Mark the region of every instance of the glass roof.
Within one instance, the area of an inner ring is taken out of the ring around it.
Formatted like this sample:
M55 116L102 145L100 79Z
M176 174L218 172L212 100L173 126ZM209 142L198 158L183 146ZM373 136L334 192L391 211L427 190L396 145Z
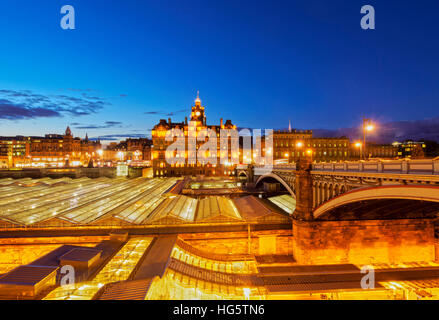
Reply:
M296 207L296 201L292 196L288 195L280 195L282 196L277 196L268 198L268 200L269 200L288 213L291 214L293 213Z
M31 187L15 186L10 189L0 188L0 219L19 225L29 225L55 218L76 224L88 224L108 215L114 215L131 223L142 223L150 212L163 200L160 196L176 183L177 179L152 179L138 178L134 179L118 178L114 179L104 178L92 179L82 178L73 180L64 180L65 184L57 185L49 184L44 186L40 185Z

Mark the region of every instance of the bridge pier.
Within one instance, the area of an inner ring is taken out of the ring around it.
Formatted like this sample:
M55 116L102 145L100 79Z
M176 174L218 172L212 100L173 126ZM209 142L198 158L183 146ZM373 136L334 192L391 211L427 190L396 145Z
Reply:
M352 263L363 264L435 261L434 218L405 219L372 220L326 221L315 219L315 201L325 202L339 194L339 187L329 186L324 195L319 195L317 188L313 188L313 179L311 174L312 164L308 159L301 159L296 164L295 178L296 207L293 217L293 250L296 261L300 264L319 264Z
M435 259L434 219L410 219L376 220L336 221L302 221L293 219L293 251L294 257L299 264L323 264L346 263L365 264L431 261Z
M296 203L296 208L293 214L293 219L309 221L313 220L313 211L314 197L312 175L311 177L312 164L309 159L300 159L296 162L295 181Z

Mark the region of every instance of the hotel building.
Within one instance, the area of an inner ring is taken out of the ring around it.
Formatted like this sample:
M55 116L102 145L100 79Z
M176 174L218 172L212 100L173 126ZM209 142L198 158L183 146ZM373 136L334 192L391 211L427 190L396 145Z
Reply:
M206 163L205 159L200 159L187 148L188 144L189 125L187 116L184 122L174 123L169 117L168 121L161 119L159 123L155 125L152 131L153 146L152 153L152 164L155 177L164 176L174 176L197 175L216 176L229 175L233 173L233 167L220 164L221 153L220 152L220 129L237 129L232 123L230 119L225 122L221 119L219 125L207 125L205 111L205 107L201 105L201 99L197 96L194 107L192 105L190 120L195 126L194 131L199 132L206 129L211 129L216 133L217 137L217 164ZM174 141L166 141L166 132L169 130L175 130L178 129L185 134L185 143L186 149L184 163L169 164L166 160L166 150ZM201 145L206 142L196 141L196 153ZM193 158L197 160L193 162L188 160Z

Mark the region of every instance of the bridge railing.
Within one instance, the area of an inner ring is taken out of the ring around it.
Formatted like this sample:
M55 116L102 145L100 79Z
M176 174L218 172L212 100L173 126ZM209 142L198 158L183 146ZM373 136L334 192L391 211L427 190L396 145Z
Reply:
M361 172L382 173L405 174L420 174L439 175L439 160L421 159L419 160L386 160L368 161L333 163L317 163L313 164L313 171L322 171L345 172Z
M313 171L333 172L357 172L380 173L407 174L414 174L439 175L439 160L427 159L411 160L407 160L387 160L365 161L351 161L332 163L315 163L311 166ZM291 171L296 170L296 164L283 164L281 165L274 165L272 170L286 170Z

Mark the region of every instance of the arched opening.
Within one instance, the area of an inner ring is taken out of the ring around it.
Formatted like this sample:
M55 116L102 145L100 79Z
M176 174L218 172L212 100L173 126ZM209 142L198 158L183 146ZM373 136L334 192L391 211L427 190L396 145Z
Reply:
M244 171L242 171L238 173L238 180L242 182L247 182L248 178L247 173Z
M314 210L314 218L320 220L359 220L366 219L370 220L379 219L411 219L435 216L439 213L439 187L423 186L387 186L357 189L340 195L330 200L323 203Z
M292 188L282 179L276 175L272 174L270 174L259 177L256 183L256 188L262 188L264 183L265 182L269 184L271 183L275 183L279 184L280 190L280 192L284 191L289 193L293 198L295 198L295 194Z
M340 189L340 194L346 193L346 189L345 185L342 185Z
M328 199L332 199L334 196L334 186L332 183L329 187L329 190Z
M322 198L323 202L324 202L328 201L329 197L329 190L328 185L326 182L323 187L323 200Z
M334 188L334 196L338 196L340 193L340 188L338 184L336 184Z

